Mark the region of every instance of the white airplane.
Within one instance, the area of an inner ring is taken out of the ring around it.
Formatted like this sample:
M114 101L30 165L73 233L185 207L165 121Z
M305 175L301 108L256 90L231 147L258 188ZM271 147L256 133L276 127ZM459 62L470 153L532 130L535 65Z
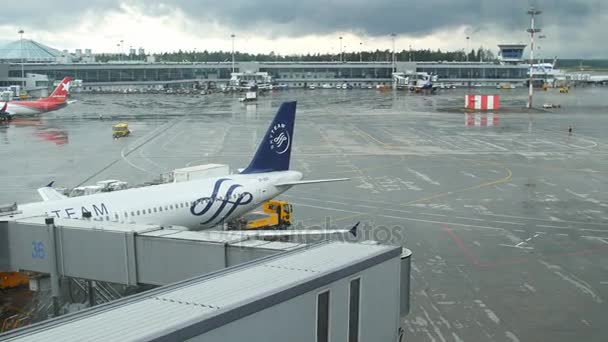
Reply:
M37 190L44 201L19 205L18 208L25 217L45 215L49 217L69 219L81 219L85 217L98 221L107 221L123 223L150 224L165 226L180 226L195 230L212 228L239 217L255 209L263 203L297 185L331 182L348 180L349 178L313 180L302 180L302 173L289 170L296 106L296 101L283 103L263 138L254 157L247 168L237 174L192 181L165 184L69 198L52 189L52 184ZM253 237L268 236L303 235L324 233L349 232L354 233L354 228L349 230L258 232L250 232Z

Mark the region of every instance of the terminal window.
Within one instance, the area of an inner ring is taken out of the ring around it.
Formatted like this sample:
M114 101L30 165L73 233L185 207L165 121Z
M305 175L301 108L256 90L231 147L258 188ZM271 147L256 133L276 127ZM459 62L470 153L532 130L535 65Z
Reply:
M348 342L359 342L359 330L360 296L360 283L361 279L359 278L350 281L349 298L349 309Z
M317 310L317 342L329 342L329 291L326 291L318 295Z

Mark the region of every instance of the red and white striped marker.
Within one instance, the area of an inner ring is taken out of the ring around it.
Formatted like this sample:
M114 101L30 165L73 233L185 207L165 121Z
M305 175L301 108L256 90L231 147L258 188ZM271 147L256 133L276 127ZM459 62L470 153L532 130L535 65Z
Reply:
M465 108L472 110L498 110L500 107L500 95L465 95Z

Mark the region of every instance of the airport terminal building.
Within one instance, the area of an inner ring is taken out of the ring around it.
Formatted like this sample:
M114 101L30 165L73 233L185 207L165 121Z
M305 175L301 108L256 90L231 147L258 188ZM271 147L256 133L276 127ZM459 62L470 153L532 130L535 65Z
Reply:
M391 84L393 72L409 73L422 72L438 75L440 82L463 85L470 84L493 86L506 82L522 84L526 81L528 67L524 65L511 63L481 62L384 62L238 62L197 62L163 63L156 62L148 56L140 61L116 61L105 63L95 62L94 56L88 48L84 54L79 49L74 54L50 48L29 40L26 48L22 54L16 51L20 46L14 44L0 49L0 83L13 82L28 74L46 75L51 80L59 80L66 76L82 81L82 90L87 91L100 90L116 87L133 87L144 88L181 86L195 83L220 86L229 82L232 72L267 72L275 83L295 87L320 86L324 84L335 85L346 82L354 86Z

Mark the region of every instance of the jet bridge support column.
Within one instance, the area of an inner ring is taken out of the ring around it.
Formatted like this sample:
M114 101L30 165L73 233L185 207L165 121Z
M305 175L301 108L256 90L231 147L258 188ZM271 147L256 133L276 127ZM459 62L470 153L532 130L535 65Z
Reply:
M90 307L92 307L96 305L94 289L94 281L90 280L87 280L87 292L89 304Z
M5 272L12 271L10 260L9 243L8 235L7 222L0 222L0 272Z
M57 264L58 258L57 254L56 231L57 229L54 223L54 218L45 218L45 224L47 225L49 236L49 249L48 254L50 258L49 262L50 268L50 274L51 288L53 311L54 316L59 316L60 277Z

